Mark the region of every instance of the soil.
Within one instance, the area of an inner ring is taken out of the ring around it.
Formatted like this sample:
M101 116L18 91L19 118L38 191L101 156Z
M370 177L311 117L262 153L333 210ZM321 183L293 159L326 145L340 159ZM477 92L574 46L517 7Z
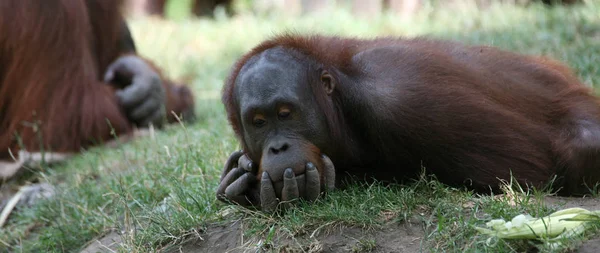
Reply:
M283 236L274 240L273 244L268 247L260 247L261 242L251 241L244 242L240 225L236 224L229 226L217 226L209 228L202 239L198 238L192 239L178 246L165 250L170 253L181 252L197 253L204 252L256 252L261 248L266 251L281 252L320 252L324 253L345 252L415 252L421 251L421 242L424 234L420 226L410 223L399 225L391 225L376 231L365 231L359 228L345 227L331 230L313 237L307 234L291 238Z
M182 252L196 253L205 252L277 252L320 252L325 253L358 252L373 252L377 253L400 252L427 252L427 247L424 241L425 234L422 226L416 221L409 221L402 224L391 224L377 230L367 230L351 227L340 227L332 229L313 235L308 234L291 237L281 236L274 238L270 244L255 239L245 238L243 233L244 229L241 221L211 225L204 229L204 233L184 241L178 245L166 248L160 251L169 253ZM561 208L580 207L590 210L600 210L600 198L582 198L548 197L545 200L547 205L552 205ZM115 231L102 238L95 240L81 253L109 252L116 249L120 237ZM575 252L585 253L600 252L600 234L587 241L583 242Z
M84 248L80 253L94 253L117 252L118 249L122 241L122 237L117 231L112 231L107 234L88 242Z

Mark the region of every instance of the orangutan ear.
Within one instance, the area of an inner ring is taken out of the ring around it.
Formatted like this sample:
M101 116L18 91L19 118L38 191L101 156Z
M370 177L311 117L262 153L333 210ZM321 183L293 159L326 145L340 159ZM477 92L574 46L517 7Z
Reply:
M331 74L326 70L323 70L321 74L321 78L320 78L323 85L325 91L327 95L331 95L333 92L335 88L335 80Z

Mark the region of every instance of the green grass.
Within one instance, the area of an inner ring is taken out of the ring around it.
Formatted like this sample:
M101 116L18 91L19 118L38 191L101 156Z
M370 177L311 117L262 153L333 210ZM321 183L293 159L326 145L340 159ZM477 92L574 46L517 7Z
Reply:
M358 185L343 191L336 191L314 204L302 204L283 215L267 215L217 203L214 195L223 163L231 152L237 149L238 145L227 123L220 100L221 85L235 59L265 38L284 31L371 37L383 35L415 36L424 35L458 40L473 44L487 44L524 53L548 55L568 63L588 86L600 83L600 5L591 2L585 6L573 8L546 8L536 5L529 8L495 5L483 13L471 8L459 10L441 10L427 9L410 22L388 15L370 21L360 20L343 10L298 18L290 18L275 14L256 17L244 11L231 20L219 14L216 20L181 18L187 15L182 4L172 4L168 13L174 20L162 21L150 19L132 20L132 31L141 53L157 62L169 76L191 80L190 85L196 93L199 121L192 125L174 125L150 138L145 138L112 150L98 148L82 154L62 166L41 169L36 175L39 179L59 186L56 198L46 201L35 207L14 213L10 221L0 232L0 247L15 252L76 252L88 241L110 230L129 231L123 252L145 252L157 250L200 232L214 222L241 219L248 224L244 233L265 248L276 249L281 236L299 237L332 230L341 226L353 226L370 230L416 218L423 223L428 251L463 252L504 252L523 251L534 244L530 241L488 241L487 237L479 236L472 227L482 225L491 218L510 218L516 214L547 215L553 210L538 203L544 192L521 193L517 191L501 196L476 196L467 191L450 188L427 178L406 186ZM372 239L358 239L354 252L368 252L375 247Z

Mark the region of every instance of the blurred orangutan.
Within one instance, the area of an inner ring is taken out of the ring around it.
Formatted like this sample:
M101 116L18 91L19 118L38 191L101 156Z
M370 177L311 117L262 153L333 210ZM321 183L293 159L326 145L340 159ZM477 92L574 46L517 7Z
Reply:
M46 153L48 162L54 159L62 160L69 155L91 146L108 142L118 136L126 139L133 136L135 128L145 128L151 125L160 128L166 122L173 122L180 118L192 120L194 116L194 100L192 92L185 86L176 85L163 77L156 66L136 54L136 47L120 10L122 0L2 0L0 4L0 30L2 34L0 41L0 178L8 178L14 175L28 159L42 159L36 152ZM11 162L15 159L19 160L16 164Z

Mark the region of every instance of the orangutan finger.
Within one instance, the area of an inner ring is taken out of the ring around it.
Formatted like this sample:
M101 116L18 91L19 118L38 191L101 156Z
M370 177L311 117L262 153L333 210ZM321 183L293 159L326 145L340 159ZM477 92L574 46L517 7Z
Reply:
M253 162L246 156L248 155L244 155L240 157L238 161L238 167L242 168L247 171L250 172L256 172L254 171L253 170Z
M108 66L104 76L104 82L112 82L116 75L121 75L126 77L131 80L134 76L152 71L148 64L138 57L133 55L128 55L119 58Z
M243 151L241 150L237 150L239 151L234 151L229 157L225 163L224 168L221 175L220 180L220 182L222 182L224 178L229 172L233 167L237 167L236 161L237 162L239 158L239 157L243 155Z
M333 163L329 157L324 154L321 155L325 166L324 174L325 182L326 191L327 190L331 191L331 190L335 189L335 168Z
M149 127L150 123L157 127L159 127L159 128L163 126L164 120L166 120L165 114L166 114L165 110L162 108L158 108L158 110L154 111L150 116L141 121L140 121L138 126L143 127Z
M248 190L252 183L256 180L255 176L251 173L245 173L230 184L225 190L225 195L229 198L240 195L244 194L244 192Z
M299 191L297 182L293 171L291 168L287 168L284 173L284 180L282 192L282 201L290 201L299 198Z
M129 114L130 118L136 121L142 121L150 117L155 111L159 110L162 105L162 101L158 99L150 98L148 98L143 101L136 107L131 110Z
M311 202L317 199L321 191L320 178L320 177L319 173L316 168L313 164L309 162L306 166L305 179L305 192L306 200Z
M129 109L134 107L140 104L145 100L150 97L153 91L153 85L147 85L135 83L121 90L118 90L115 94L118 98L120 103L124 108Z
M276 208L279 201L278 200L275 193L275 190L269 176L267 172L263 172L261 179L260 194L260 199L262 210L266 212L273 212Z
M234 168L228 173L219 185L217 191L217 196L219 199L223 198L227 198L225 194L225 191L230 184L240 177L245 173L247 173L242 169L238 168Z

